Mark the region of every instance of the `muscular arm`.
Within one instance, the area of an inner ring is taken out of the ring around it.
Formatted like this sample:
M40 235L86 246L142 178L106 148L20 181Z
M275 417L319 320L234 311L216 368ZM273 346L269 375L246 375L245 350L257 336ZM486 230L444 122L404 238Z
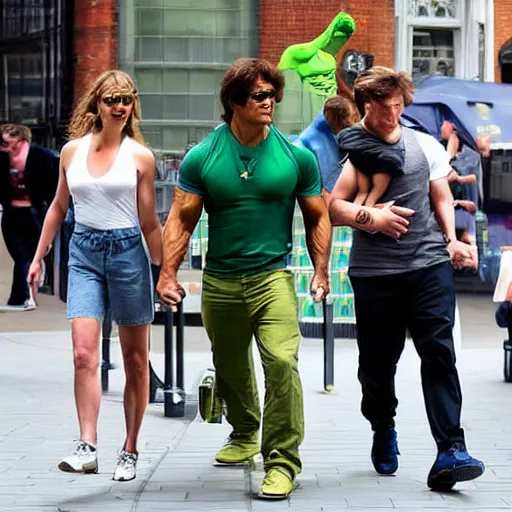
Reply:
M478 255L475 247L456 240L455 221L455 217L453 205L453 199L447 178L445 177L430 181L430 194L432 206L441 229L449 240L447 247L452 263L457 269L468 268L473 269L477 267L478 263Z
M331 226L325 201L322 196L300 197L299 195L298 201L303 215L306 235L306 241L308 249L315 271L327 274L331 245Z
M407 233L409 222L407 218L413 215L414 211L407 208L395 206L391 202L379 207L367 207L358 205L352 202L357 192L357 170L348 159L345 164L332 193L329 208L329 212L332 225L337 226L347 226L371 233L380 232L392 238L397 239Z
M348 159L337 181L332 193L329 206L329 213L331 222L333 226L348 226L354 228L361 229L371 233L375 233L374 220L370 208L352 203L357 193L357 170Z
M155 183L155 159L152 153L145 148L140 148L135 156L135 161L139 172L138 189L138 213L141 230L146 241L152 262L156 265L160 265L162 260L162 228L156 212Z
M453 198L447 178L441 178L430 181L430 194L432 206L441 229L448 239L452 241L456 240L455 223L455 217L453 203Z
M163 260L161 273L172 279L176 279L177 273L181 263L187 251L190 238L200 218L202 212L203 202L202 197L196 194L186 192L177 186L175 189L174 199L163 233Z

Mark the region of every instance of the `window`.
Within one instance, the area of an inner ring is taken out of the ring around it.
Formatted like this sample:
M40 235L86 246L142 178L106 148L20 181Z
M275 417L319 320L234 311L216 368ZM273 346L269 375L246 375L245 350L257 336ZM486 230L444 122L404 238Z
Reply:
M486 59L485 36L485 25L479 22L478 27L478 78L481 82L485 80L485 64Z
M220 123L221 109L218 98L220 80L226 68L239 57L251 55L253 32L251 26L253 0L138 0L131 0L122 3L120 20L121 38L120 66L136 79L142 108L142 127L144 135L154 151L160 153L182 154L188 144L198 142Z
M41 53L36 53L32 54L21 54L9 55L3 60L6 67L4 71L7 78L7 85L6 89L9 99L9 110L4 117L14 122L19 122L25 124L36 124L40 122L43 117L43 86L44 76L42 66L42 58Z
M34 140L43 145L54 147L63 135L72 103L72 74L71 45L72 0L0 0L0 120L30 125Z
M425 77L436 73L448 76L454 76L454 34L452 30L427 29L416 29L413 33L413 50L412 73L413 79L416 83Z
M494 0L395 0L396 31L395 66L411 74L416 84L425 77L436 73L468 79L494 80L494 68L492 60L492 48L494 37L492 20L494 9Z
M2 10L2 26L4 37L18 37L42 31L44 29L45 15L44 0L4 0Z
M408 7L408 16L413 17L440 18L447 18L456 19L458 16L458 12L459 4L458 0L410 0Z

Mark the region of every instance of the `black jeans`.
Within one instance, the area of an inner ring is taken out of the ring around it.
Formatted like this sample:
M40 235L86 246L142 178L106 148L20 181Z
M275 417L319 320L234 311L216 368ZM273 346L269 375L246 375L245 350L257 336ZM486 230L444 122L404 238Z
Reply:
M5 244L10 255L14 262L13 278L12 282L11 293L8 302L9 305L22 305L29 297L29 292L27 282L28 271L32 260L35 254L41 230L41 225L35 209L27 207L8 207L3 211L1 226Z
M508 331L508 339L509 343L512 343L512 306L509 311L508 318L508 325L507 329Z
M358 376L362 386L362 413L370 422L374 430L385 427L393 427L398 401L395 395L395 379L396 367L405 344L407 328L421 359L421 379L427 414L431 430L439 449L446 449L456 442L464 442L464 433L460 426L462 395L456 366L452 332L455 313L455 291L451 264L447 262L422 269L394 275L371 277L350 277L354 292L359 354L359 367Z

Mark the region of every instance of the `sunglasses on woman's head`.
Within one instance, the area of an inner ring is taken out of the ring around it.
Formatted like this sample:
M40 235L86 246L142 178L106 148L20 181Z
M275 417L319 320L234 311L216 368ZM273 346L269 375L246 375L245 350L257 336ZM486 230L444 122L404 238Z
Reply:
M276 97L276 93L273 89L269 91L260 91L250 94L250 98L257 102L262 102L269 98L273 99Z
M133 104L135 98L131 95L113 95L111 96L107 96L102 98L102 102L107 106L111 106L119 104L126 106Z

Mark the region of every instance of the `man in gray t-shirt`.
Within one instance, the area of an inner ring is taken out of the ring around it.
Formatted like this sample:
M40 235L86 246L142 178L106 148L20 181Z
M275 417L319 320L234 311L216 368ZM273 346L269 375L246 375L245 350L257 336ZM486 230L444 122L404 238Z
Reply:
M395 393L394 379L397 364L404 347L406 335L409 331L421 360L421 373L424 397L430 428L438 449L437 457L427 479L427 485L434 490L444 491L452 488L456 482L473 479L485 472L483 463L471 457L467 452L463 430L460 425L461 405L461 389L456 368L452 333L455 310L455 293L452 265L458 268L476 268L475 252L466 244L456 241L453 200L447 178L451 169L446 151L432 136L399 125L404 106L412 102L413 84L405 74L381 67L375 67L359 76L355 83L355 100L363 117L358 136L368 138L374 151L372 155L357 154L358 162L374 158L378 172L386 172L385 164L379 165L380 152L375 153L375 143L382 143L382 154L401 150L403 158L403 174L392 178L377 207L358 206L352 202L357 192L356 169L349 158L333 190L330 206L332 224L355 227L349 267L349 275L354 292L359 358L358 376L362 387L362 412L371 424L374 434L371 456L374 467L379 474L393 474L398 468L398 445L394 419L398 402Z

